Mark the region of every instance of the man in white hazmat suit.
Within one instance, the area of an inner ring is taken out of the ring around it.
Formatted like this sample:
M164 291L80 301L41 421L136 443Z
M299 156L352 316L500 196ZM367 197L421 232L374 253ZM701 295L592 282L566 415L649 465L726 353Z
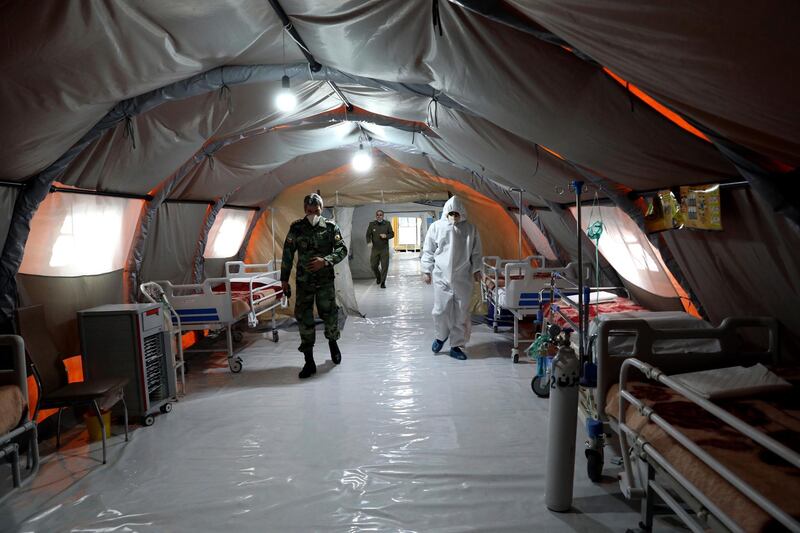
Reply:
M436 337L431 347L434 353L440 352L449 337L450 347L449 356L463 361L467 357L463 349L469 339L471 320L469 307L473 290L473 280L478 281L480 277L482 250L480 238L477 230L467 219L467 213L464 205L458 197L453 196L446 203L443 209L441 219L433 223L428 229L423 246L421 261L424 283L433 284L434 292L433 318Z

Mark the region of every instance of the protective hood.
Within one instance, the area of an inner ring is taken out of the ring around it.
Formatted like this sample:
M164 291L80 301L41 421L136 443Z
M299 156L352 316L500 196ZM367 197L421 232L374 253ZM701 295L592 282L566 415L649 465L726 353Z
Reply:
M443 208L441 216L441 220L447 221L447 214L451 212L456 212L460 213L460 221L462 222L467 220L467 212L465 204L461 200L458 196L453 196L448 199Z

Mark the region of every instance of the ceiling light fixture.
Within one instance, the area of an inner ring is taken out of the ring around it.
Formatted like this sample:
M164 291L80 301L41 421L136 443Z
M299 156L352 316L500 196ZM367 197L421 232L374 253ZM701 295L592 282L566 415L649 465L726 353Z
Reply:
M364 150L363 144L360 144L358 150L355 154L352 160L352 166L355 171L360 172L365 172L369 170L372 166L372 157L368 150Z
M290 80L288 76L284 75L281 81L282 86L275 98L275 104L278 110L285 112L291 112L297 107L297 98L290 88Z

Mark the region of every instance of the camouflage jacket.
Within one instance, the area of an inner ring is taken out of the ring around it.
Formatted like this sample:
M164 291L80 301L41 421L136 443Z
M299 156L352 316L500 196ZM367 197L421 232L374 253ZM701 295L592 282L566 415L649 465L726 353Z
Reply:
M314 227L305 217L292 223L284 243L281 271L281 281L288 281L292 270L295 252L297 252L298 260L296 279L298 283L325 283L334 281L334 272L333 265L343 260L348 255L338 225L321 217ZM307 263L314 257L321 257L326 261L326 265L317 272L310 272L306 267Z

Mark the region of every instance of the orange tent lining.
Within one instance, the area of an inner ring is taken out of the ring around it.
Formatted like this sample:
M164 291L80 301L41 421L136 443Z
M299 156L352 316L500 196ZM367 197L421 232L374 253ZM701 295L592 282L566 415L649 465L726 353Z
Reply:
M653 98L636 86L625 80L606 67L602 69L615 80L640 99L662 115L683 129L704 140L710 142L707 136L691 125L684 119L677 114L658 102Z

